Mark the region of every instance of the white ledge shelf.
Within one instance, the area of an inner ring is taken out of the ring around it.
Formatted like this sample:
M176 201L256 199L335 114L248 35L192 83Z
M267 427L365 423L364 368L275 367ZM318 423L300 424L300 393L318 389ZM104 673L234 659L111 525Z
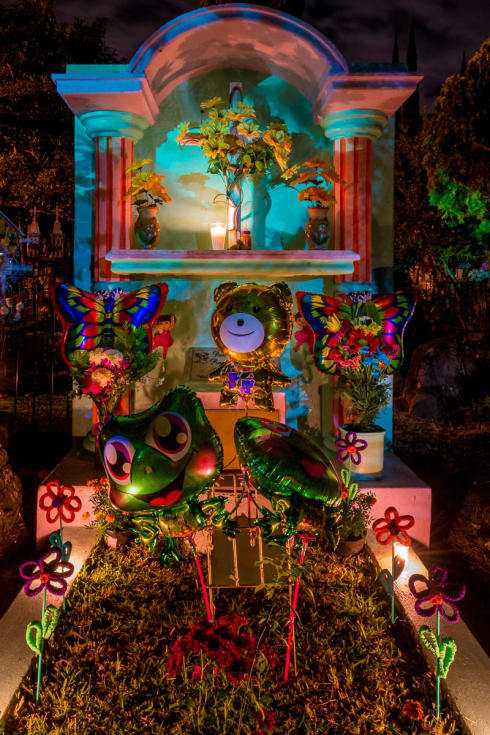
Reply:
M293 278L314 278L335 275L351 274L354 269L354 262L360 259L360 255L350 251L340 250L252 250L242 251L226 250L222 251L210 250L111 250L105 257L111 264L111 271L116 274L146 274L184 278L198 276L202 278L227 277L232 276L238 278L246 277Z

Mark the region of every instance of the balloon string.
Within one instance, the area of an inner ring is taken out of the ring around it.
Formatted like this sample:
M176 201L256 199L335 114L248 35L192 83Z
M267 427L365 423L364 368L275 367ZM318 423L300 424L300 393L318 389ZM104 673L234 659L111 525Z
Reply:
M200 562L197 550L190 535L188 539L191 546L198 573L199 578L206 609L208 621L213 623L213 618L210 606L208 595Z
M284 681L288 680L292 644L294 632L294 624L299 592L300 578L299 574L296 580L291 609L286 660L284 675ZM303 564L309 542L313 539L304 537L302 539L302 548L299 561L300 568Z

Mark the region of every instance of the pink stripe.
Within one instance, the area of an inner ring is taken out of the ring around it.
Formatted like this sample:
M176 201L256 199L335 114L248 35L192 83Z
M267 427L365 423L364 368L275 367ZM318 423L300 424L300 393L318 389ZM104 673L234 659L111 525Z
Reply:
M99 280L99 268L100 246L100 218L99 214L100 204L100 160L99 139L97 138L95 142L95 176L96 180L95 193L95 233L94 264L94 279L95 281Z

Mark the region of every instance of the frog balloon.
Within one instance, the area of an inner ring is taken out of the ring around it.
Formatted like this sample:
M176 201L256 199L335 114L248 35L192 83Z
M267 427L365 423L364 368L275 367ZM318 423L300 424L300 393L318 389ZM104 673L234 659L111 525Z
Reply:
M100 429L99 442L104 466L109 482L111 503L117 508L132 514L138 536L153 552L160 533L166 540L162 561L168 563L179 558L175 539L187 536L210 523L232 536L236 529L228 512L224 510L225 500L222 496L199 501L198 496L207 491L220 475L222 468L222 448L220 440L207 418L201 402L190 388L180 386L166 394L161 401L145 411L134 415L113 417Z

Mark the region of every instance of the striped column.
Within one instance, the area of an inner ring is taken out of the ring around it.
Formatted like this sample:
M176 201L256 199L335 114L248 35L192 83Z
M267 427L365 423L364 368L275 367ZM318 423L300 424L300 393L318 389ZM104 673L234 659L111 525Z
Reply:
M109 261L105 261L106 254L113 249L130 249L132 232L132 205L130 200L123 200L123 196L130 184L131 174L124 171L133 164L134 142L140 139L147 125L146 118L128 113L98 111L82 115L81 119L87 132L94 142L95 150L95 188L93 246L93 278L94 282L130 280L128 276L112 275Z
M333 141L334 151L333 155L335 168L344 182L333 186L336 200L333 212L333 249L354 251L360 255L361 259L355 263L353 275L337 276L336 282L370 283L371 279L371 193L372 171L372 143L381 133L388 119L384 113L374 110L350 110L330 114L324 117L321 122L327 136Z

